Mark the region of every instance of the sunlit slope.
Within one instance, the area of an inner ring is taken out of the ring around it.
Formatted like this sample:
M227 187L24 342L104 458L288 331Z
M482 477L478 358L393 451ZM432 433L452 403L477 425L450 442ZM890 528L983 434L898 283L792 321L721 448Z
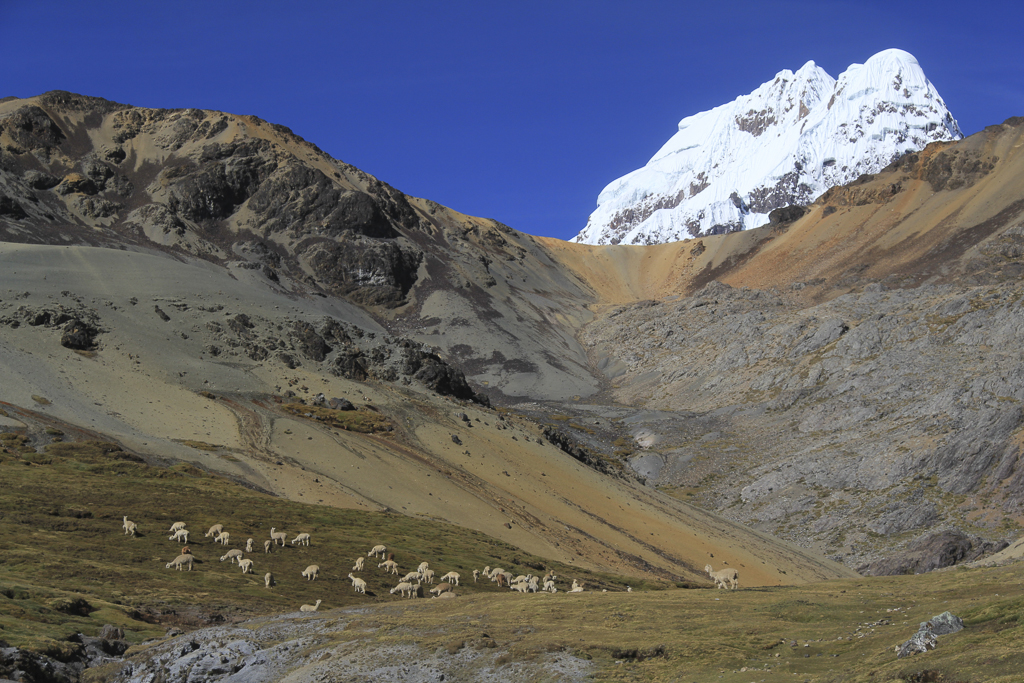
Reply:
M60 329L41 324L3 327L5 401L23 411L26 429L45 442L44 421L90 429L147 456L192 461L294 500L435 518L485 532L536 554L585 567L667 579L699 580L705 563L738 567L745 585L796 583L850 574L846 568L693 508L632 482L607 476L586 467L543 440L533 424L492 410L380 382L352 382L307 361L292 369L280 363L259 363L225 348L212 355L213 331L240 313L287 328L297 319L342 318L373 328L360 311L332 299L294 299L253 286L238 275L207 264L117 250L5 244L0 249L0 260L18 299L7 303L1 315L13 317L19 307L96 313L101 331L95 351L75 352L60 346ZM360 435L287 410L287 390L309 400L317 393L348 398L358 406L370 406L391 424L392 432Z
M1004 125L993 126L958 143L934 143L918 154L908 155L880 173L828 191L797 220L728 235L704 237L661 245L592 247L547 239L540 242L560 261L592 287L601 303L618 304L691 292L716 279L736 287L788 290L796 283L808 286L807 293L830 297L869 282L881 281L893 286L917 285L927 281L945 281L988 265L984 245L1018 221L1024 210L1018 191L1024 174L1024 156L1021 152L1024 128L1013 118Z

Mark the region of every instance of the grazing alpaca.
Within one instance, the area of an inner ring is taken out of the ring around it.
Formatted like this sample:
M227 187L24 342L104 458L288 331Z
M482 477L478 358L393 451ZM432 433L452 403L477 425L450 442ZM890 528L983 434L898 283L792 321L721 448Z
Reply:
M705 570L715 582L717 588L724 589L727 582L731 584L731 589L736 589L738 586L738 571L733 568L727 568L714 572L711 565L706 565Z

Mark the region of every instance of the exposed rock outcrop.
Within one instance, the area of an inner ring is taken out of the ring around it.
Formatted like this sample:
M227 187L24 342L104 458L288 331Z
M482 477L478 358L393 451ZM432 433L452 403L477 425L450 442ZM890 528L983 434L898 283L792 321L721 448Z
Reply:
M938 644L938 636L959 632L965 627L961 618L947 611L926 622L922 622L918 631L907 641L896 647L897 658L903 658L929 651L936 648Z
M860 573L873 576L907 574L918 574L966 562L970 562L1008 547L1009 543L1005 540L996 542L988 541L978 537L971 537L959 531L944 531L926 536L909 546L905 552L857 568Z

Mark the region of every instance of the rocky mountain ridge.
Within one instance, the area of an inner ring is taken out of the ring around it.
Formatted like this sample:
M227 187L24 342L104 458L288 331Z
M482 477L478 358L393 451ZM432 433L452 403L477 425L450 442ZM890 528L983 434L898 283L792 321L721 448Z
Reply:
M649 247L582 245L535 237L410 196L328 156L277 125L216 112L143 110L62 92L0 103L0 211L6 290L0 307L9 353L5 373L27 406L35 395L55 397L65 419L86 419L120 440L175 458L196 458L178 440L212 440L260 455L243 466L212 457L204 462L288 495L269 465L295 446L251 395L290 391L309 400L322 382L389 398L415 453L430 451L446 476L481 465L470 458L508 448L508 463L547 462L552 445L613 474L628 466L649 485L640 495L623 483L616 496L680 514L654 487L856 566L906 567L901 554L918 553L932 533L951 531L986 549L1015 534L1020 525L1020 367L1008 349L1018 345L1021 260L1021 121L1011 120L957 143L934 143L852 183L831 189L811 205L777 210L767 227ZM612 527L652 520L622 506L611 526L558 525L566 511L531 497L533 467L454 477L472 496L472 515L425 495L413 507L449 520L486 518L476 499L482 476L508 524L492 531L541 553L571 542L570 526L589 535L577 551L592 560L658 572L683 571L686 562L660 540L652 558L634 528L619 538ZM155 415L110 393L84 394L82 378L129 377L148 348L164 349L150 371L179 401L178 410L198 426L152 426ZM435 407L406 411L407 397L426 391L485 401L533 417L537 430L470 426ZM54 321L71 314L98 331L98 364L85 366L73 355L51 366L29 350L59 335ZM347 488L332 501L402 509L421 484L410 481L401 495L332 472ZM231 409L213 416L193 403L195 392L209 390L234 395ZM81 284L62 288L43 280L54 271ZM328 463L300 460L302 467L327 477ZM309 447L335 448L314 430ZM59 374L71 370L79 379L70 386ZM104 283L88 279L91 272L108 272Z
M66 93L0 102L0 191L17 210L0 218L1 325L6 405L0 423L39 447L49 444L51 431L76 425L154 461L185 461L297 501L445 520L567 562L669 580L684 576L698 580L707 551L745 564L751 584L847 575L850 570L642 487L621 462L598 472L556 435L546 439L543 425L486 407L527 396L593 395L601 385L574 333L595 295L579 276L559 266L541 241L490 220L467 217L426 200L407 197L267 122L215 112L142 110ZM341 416L321 414L320 398L345 398L391 429L368 433L346 428ZM89 333L82 349L60 344L74 319ZM89 212L103 201L110 212Z
M750 94L709 111L683 118L676 133L643 167L610 183L598 196L598 206L574 241L587 244L656 244L753 228L766 224L773 210L796 204L808 204L831 187L846 184L866 173L876 173L902 155L919 151L931 142L956 140L964 137L945 104L912 55L892 48L872 56L863 65L853 64L835 80L811 61L795 72L784 70Z

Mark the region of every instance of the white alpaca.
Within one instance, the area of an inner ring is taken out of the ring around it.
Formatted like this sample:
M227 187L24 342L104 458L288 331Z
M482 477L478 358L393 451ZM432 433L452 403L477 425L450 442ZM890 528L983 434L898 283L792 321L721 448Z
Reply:
M401 582L410 582L414 580L418 581L422 581L422 574L418 571L414 571L416 572L411 572L406 575L402 577Z
M315 605L304 604L300 608L300 612L317 612L318 608L322 601L322 600L318 599Z
M352 571L362 571L364 568L365 558L361 556L356 559L355 564L352 569Z
M411 598L414 597L414 593L418 587L418 583L416 586L410 582L402 582L390 590L390 594L400 593L403 597L407 597Z
M230 560L232 564L237 560L241 560L243 554L241 550L237 549L230 549L225 555L221 556L220 561Z
M176 531L170 536L168 540L179 540L183 543L188 543L188 539L189 533L187 529L182 528Z
M446 583L441 583L436 587L428 591L436 596L434 597L441 595L439 594L452 590L452 584Z
M428 568L420 572L422 578L421 580L425 583L432 584L434 580L434 576L435 574L434 570Z
M584 592L584 584L578 582L574 578L572 587L569 592L573 593Z
M302 573L303 576L307 578L307 580L314 580L317 578L319 571L319 565L309 565Z
M296 536L296 538L292 539L291 543L293 546L297 542L301 545L309 546L310 540L310 533L301 533Z
M276 582L271 572L267 572L264 577L265 581L266 588L272 588L276 583Z
M226 546L230 538L230 532L222 532L215 537L214 541L221 544Z
M367 553L367 557L374 556L376 557L379 554L380 559L384 559L386 555L386 545L376 545Z
M378 563L378 568L384 568L386 573L390 571L391 574L397 575L399 570L398 565L395 561L391 560L387 560L379 564Z
M185 528L186 524L185 522L180 521L172 524L167 533L173 533L181 529Z
M286 532L276 532L275 527L272 527L270 531L271 540L275 543L279 540L282 547L285 545L287 536Z
M478 570L474 569L472 573L473 573L474 583L477 583L478 578L480 574L480 570Z
M186 564L188 565L188 571L192 570L194 558L191 554L178 555L179 556L165 565L165 568L177 567L178 571L182 571L182 566Z
M422 572L429 567L429 566L428 562L424 561L425 562L421 562L417 569L417 572Z
M352 580L352 584L355 592L365 594L367 585L366 581L360 578L355 577L349 572L348 577Z
M717 571L713 571L712 567L709 563L704 569L714 581L718 589L725 589L727 583L731 584L731 589L736 589L738 586L738 571L734 568L727 568Z
M265 540L264 543L264 547L265 553L270 553L273 542L270 540Z
M254 573L252 569L253 565L253 559L240 559L238 563L241 569L243 574Z
M215 524L211 526L204 536L205 537L215 536L220 533L223 529L223 524Z
M123 525L124 533L133 537L135 537L137 530L137 525L135 522L128 520L126 514L123 518Z
M440 578L440 581L446 581L450 583L454 583L457 587L459 584L459 580L461 575L457 572L451 571L446 574Z
M247 553L252 553L253 551L253 547L254 539L252 538L248 538L246 542L246 546L245 551Z

